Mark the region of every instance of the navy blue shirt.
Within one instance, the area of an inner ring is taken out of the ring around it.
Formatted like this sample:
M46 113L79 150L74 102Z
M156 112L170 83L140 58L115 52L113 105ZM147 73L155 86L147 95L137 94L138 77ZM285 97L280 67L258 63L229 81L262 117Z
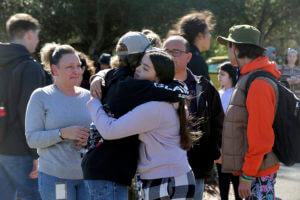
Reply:
M201 53L195 45L191 44L190 45L190 52L192 53L192 57L189 63L188 62L188 67L192 72L194 74L198 76L203 76L207 79L210 80L208 69L208 65L207 64L201 55Z

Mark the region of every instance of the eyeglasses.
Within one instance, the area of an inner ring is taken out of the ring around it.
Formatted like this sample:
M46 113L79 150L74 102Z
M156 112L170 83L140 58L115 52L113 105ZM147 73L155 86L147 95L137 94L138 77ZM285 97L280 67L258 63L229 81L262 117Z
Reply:
M167 49L164 49L167 53L174 57L178 57L181 56L182 53L189 53L187 51L183 51L178 49L171 50Z

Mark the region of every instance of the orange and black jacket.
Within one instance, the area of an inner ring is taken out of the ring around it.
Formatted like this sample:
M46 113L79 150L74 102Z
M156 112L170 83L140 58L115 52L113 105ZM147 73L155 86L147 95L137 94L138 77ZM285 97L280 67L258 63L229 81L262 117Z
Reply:
M276 99L274 90L269 83L261 79L257 79L252 82L249 88L247 97L246 101L246 105L248 112L249 116L248 121L247 136L248 140L248 151L245 156L245 161L242 170L247 176L260 177L264 176L269 175L275 172L279 169L279 164L268 169L258 172L265 155L271 151L274 144L275 135L272 127L274 119ZM270 62L268 58L264 56L262 56L255 59L242 67L240 72L241 76L255 70L264 70L270 73L277 78L281 77L280 76L280 72L278 71L274 62Z

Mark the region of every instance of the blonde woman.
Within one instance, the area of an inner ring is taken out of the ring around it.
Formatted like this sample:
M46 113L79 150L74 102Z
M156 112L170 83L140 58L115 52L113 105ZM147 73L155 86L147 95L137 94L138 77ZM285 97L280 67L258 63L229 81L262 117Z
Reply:
M88 193L83 181L83 176L80 164L82 159L79 151L81 146L85 146L89 135L88 127L91 122L90 116L87 109L86 104L90 97L89 91L77 86L82 74L81 62L74 48L68 45L46 44L43 48L41 53L42 59L44 64L51 69L52 76L54 77L54 84L35 90L30 98L26 114L25 126L28 145L32 148L36 148L39 155L38 178L39 176L39 190L43 200L51 200L56 199L56 195L60 194L65 199L88 199ZM60 193L57 189L61 188Z

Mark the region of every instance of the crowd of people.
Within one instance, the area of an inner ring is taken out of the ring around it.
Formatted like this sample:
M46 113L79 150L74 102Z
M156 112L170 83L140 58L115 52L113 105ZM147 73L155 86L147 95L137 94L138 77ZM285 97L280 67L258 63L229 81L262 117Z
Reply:
M135 175L141 186L140 198L145 200L164 199L194 199L199 200L203 198L205 181L217 167L220 196L222 200L228 199L230 182L232 182L236 200L241 199L254 200L275 199L274 185L276 181L276 174L279 169L279 162L272 149L275 137L272 126L277 105L275 92L271 83L263 79L254 80L249 88L247 96L244 91L250 74L258 70L263 70L282 80L296 95L300 96L300 68L298 64L298 50L288 49L285 64L279 65L274 62L275 48L269 48L268 52L260 43L260 31L251 25L236 25L230 28L228 36L217 36L217 42L228 47L229 62L220 64L218 78L221 88L216 89L210 80L207 64L201 54L210 49L211 31L215 24L211 11L191 13L180 18L164 40L151 30L145 29L140 32L131 31L121 36L115 48L116 56L103 53L95 63L85 54L67 44L45 43L40 52L41 64L32 58L39 41L40 23L29 14L20 13L13 15L7 20L6 27L11 40L8 44L0 43L0 175L0 199L12 200L16 199L33 200L37 199L50 200L58 199L101 200L128 200L128 189Z
M277 63L277 59L281 61L280 57L277 57L276 52L276 48L271 46L267 46L265 54L269 59L270 61L274 61L276 64L278 69L281 73L281 77L280 78L281 82L285 84L285 86L292 90L300 99L300 74L299 55L298 50L297 50L293 48L288 48L285 55L283 61L282 59L282 63Z

